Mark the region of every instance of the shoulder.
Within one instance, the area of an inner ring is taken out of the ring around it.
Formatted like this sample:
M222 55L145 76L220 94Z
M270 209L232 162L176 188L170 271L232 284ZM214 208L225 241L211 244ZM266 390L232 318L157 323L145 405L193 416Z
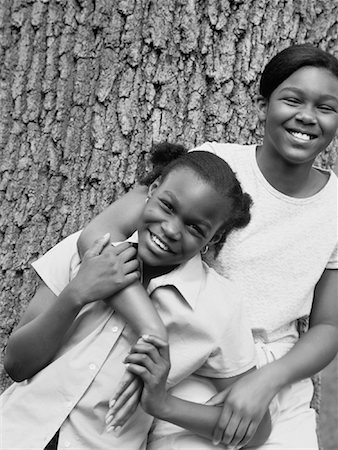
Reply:
M220 310L222 315L225 309L228 316L230 310L242 309L242 301L240 292L236 284L232 281L216 272L215 270L203 262L203 266L205 274L205 282L203 290L201 292L210 306L212 305L215 309L216 314L218 314Z
M255 153L256 144L245 145L236 143L226 143L210 142L206 142L201 145L193 149L192 151L200 150L207 151L211 152L215 154L219 157L225 160L232 168L237 170L237 167L241 168L244 163L250 161L249 155Z
M200 150L209 151L221 156L224 154L234 152L246 152L256 147L256 144L250 144L228 143L221 143L213 141L211 142L206 142L196 147L192 151Z
M77 249L77 243L81 230L68 236L53 247L36 261L32 263L32 266L37 273L44 282L52 291L55 295L59 295L60 293L69 282L73 267L77 267L80 262Z

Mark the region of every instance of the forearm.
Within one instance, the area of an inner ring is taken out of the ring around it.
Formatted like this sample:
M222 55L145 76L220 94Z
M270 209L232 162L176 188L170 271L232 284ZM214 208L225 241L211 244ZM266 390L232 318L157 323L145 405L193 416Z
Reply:
M119 313L121 314L138 336L145 335L153 335L159 337L164 340L167 340L167 331L151 300L146 291L140 282L136 282L114 295L114 296L110 301L111 306Z
M167 421L190 431L211 440L213 436L213 432L222 410L222 406L208 406L183 400L169 394L168 395L165 404L164 409L160 411L156 415L157 418ZM254 436L250 441L250 445L260 445L266 441L271 431L271 423L269 413L266 413L261 422Z
M311 328L304 334L290 351L283 357L261 368L265 373L268 383L273 383L273 388L276 393L284 387L298 381L312 376L319 372L330 363L336 354L338 349L338 334L337 329L334 325L326 324L317 324Z
M12 334L8 342L4 362L6 370L15 381L22 381L31 377L48 365L59 349L63 342L64 337L82 307L77 301L68 288L66 288L49 308L34 319L22 326Z

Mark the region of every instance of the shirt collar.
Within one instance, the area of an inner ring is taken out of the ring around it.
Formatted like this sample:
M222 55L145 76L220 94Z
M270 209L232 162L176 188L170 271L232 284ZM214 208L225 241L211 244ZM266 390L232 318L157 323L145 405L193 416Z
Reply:
M205 273L200 254L196 255L185 263L180 265L169 273L153 278L150 282L147 289L150 296L154 290L160 287L167 286L174 286L181 294L191 307L193 309L195 309L197 301L198 295L205 279ZM138 243L138 233L136 232L125 241L135 244Z

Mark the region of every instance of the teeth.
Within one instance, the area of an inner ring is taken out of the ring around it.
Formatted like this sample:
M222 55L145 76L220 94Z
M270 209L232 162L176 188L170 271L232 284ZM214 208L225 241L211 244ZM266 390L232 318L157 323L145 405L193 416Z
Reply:
M302 140L307 141L311 140L313 138L310 135L299 132L291 131L290 133L295 137Z
M165 244L156 236L152 234L151 233L151 238L153 242L163 250L168 251L169 249L169 247Z

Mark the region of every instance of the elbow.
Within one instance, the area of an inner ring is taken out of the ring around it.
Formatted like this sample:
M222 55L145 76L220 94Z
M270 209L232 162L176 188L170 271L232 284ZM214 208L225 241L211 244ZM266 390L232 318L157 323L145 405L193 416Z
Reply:
M15 358L11 357L10 353L7 351L4 358L4 368L6 372L13 381L17 382L21 382L27 379L28 377L24 372L20 366L15 359Z

